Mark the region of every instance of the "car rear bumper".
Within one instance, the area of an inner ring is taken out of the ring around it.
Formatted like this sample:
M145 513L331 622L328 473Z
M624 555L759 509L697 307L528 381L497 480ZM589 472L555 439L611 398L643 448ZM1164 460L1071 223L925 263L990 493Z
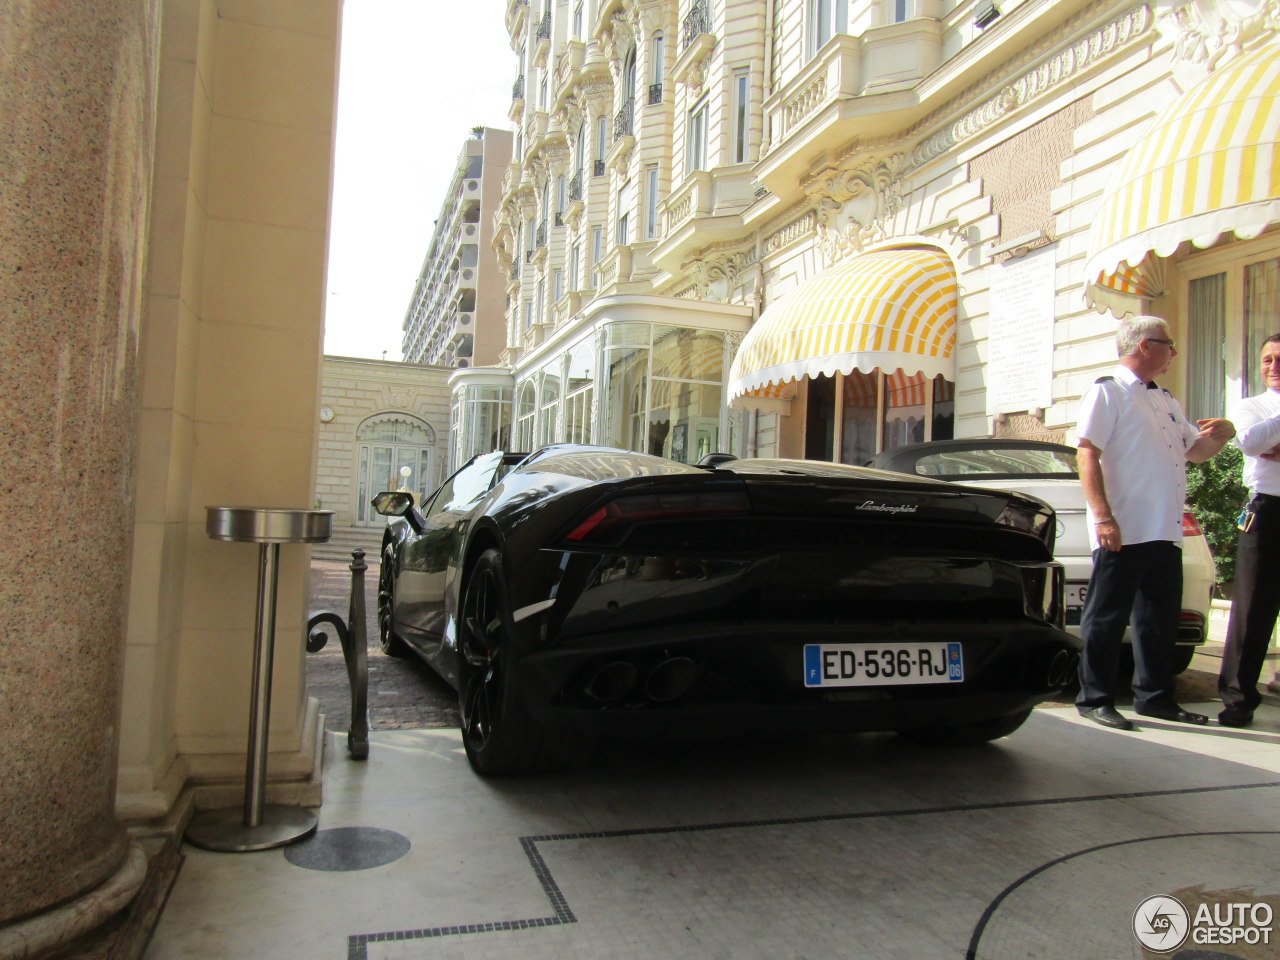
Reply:
M1081 641L1068 633L1034 622L813 624L791 622L740 624L689 624L595 636L526 655L519 663L520 683L530 710L545 723L583 728L610 735L715 736L761 728L824 730L901 730L979 721L1012 714L1054 697L1073 682ZM806 687L804 683L805 644L909 644L957 642L963 651L964 681L846 687Z

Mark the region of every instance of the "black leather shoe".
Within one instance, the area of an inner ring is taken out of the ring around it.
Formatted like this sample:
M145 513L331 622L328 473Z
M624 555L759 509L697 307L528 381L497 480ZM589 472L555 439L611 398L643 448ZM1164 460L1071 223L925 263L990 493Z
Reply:
M1135 706L1135 712L1140 716L1172 722L1196 725L1206 725L1209 718L1205 715L1186 711L1176 705L1167 706Z
M1112 729L1123 730L1132 730L1134 725L1113 707L1108 705L1104 705L1089 709L1081 713L1082 716L1094 722Z
M1249 726L1253 720L1253 711L1237 706L1229 706L1218 714L1218 723L1222 726L1240 728Z

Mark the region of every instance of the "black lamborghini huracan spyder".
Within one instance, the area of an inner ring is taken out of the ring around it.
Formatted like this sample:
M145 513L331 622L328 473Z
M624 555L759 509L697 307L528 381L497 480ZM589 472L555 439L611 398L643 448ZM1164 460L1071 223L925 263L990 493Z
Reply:
M1051 698L1074 678L1080 641L1063 630L1063 570L1052 560L1054 517L1048 505L1026 496L823 462L710 457L697 466L611 448L560 445L528 455L496 452L475 457L417 509L408 492L381 492L373 506L389 518L381 560L378 607L382 648L391 655L418 654L459 690L464 743L472 767L482 775L557 769L582 758L599 736L698 737L768 729L890 731L931 742L972 744L1014 732L1037 702Z

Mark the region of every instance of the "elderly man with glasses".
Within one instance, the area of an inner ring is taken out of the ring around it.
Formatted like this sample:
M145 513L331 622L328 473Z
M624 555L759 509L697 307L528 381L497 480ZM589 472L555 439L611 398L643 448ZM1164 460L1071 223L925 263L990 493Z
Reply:
M1085 643L1076 708L1087 718L1112 729L1129 730L1134 725L1114 708L1118 666L1125 628L1132 625L1135 669L1132 684L1137 715L1181 723L1205 724L1206 716L1183 710L1175 701L1172 662L1182 591L1181 538L1186 482L1185 461L1199 462L1214 456L1236 433L1230 421L1214 418L1190 425L1174 397L1154 381L1166 373L1178 352L1164 320L1147 315L1122 320L1117 331L1118 366L1112 375L1099 378L1083 395L1078 414L1078 469L1090 515L1094 565L1082 617L1082 633Z

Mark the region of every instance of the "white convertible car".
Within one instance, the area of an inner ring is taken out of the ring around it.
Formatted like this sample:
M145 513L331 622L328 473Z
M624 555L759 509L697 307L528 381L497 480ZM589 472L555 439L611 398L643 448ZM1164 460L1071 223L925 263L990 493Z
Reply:
M1042 499L1053 507L1057 516L1055 558L1065 566L1067 580L1067 629L1077 633L1092 566L1085 501L1076 466L1076 451L1073 447L1040 441L985 438L967 438L906 445L881 453L868 462L867 466L920 476L1021 492ZM1205 643L1215 568L1207 540L1190 510L1183 514L1183 596L1174 672L1186 670L1198 645Z

